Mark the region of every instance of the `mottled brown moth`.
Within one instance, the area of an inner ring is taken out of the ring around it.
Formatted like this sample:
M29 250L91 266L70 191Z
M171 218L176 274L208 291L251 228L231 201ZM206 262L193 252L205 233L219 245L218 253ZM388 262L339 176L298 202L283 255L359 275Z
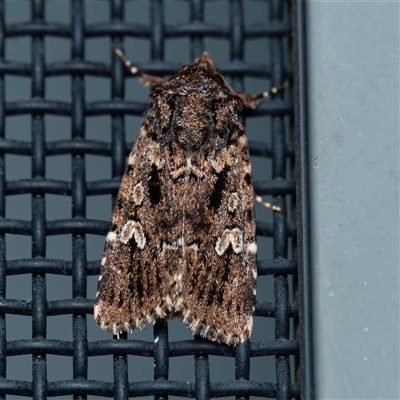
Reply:
M137 139L129 156L127 168L123 177L105 246L94 309L95 322L103 329L117 335L123 332L144 328L146 323L155 323L158 319L181 318L193 332L211 340L233 345L248 339L252 330L255 305L257 269L253 186L247 141L241 115L244 108L256 108L257 99L277 92L281 87L257 96L233 91L206 52L168 80L140 73L118 49L117 54L133 75L140 75L142 83L154 87L149 97L151 108L144 120ZM278 210L268 203L268 207Z

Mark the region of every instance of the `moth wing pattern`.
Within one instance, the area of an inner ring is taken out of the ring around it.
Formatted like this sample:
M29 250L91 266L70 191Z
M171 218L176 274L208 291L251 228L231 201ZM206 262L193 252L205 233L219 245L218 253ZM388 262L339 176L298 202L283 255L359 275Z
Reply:
M175 219L182 219L182 214L175 215L166 208L166 202L160 202L162 187L160 180L167 174L164 170L166 164L159 160L166 159L159 145L149 137L146 123L144 124L129 157L126 171L123 177L112 218L111 229L107 236L95 304L95 320L105 330L117 335L122 332L145 328L145 323L154 323L157 319L165 316L172 306L179 289L178 271L183 259L175 252L171 252L164 244L173 241ZM166 234L164 243L159 236L160 229ZM164 252L169 253L168 258L159 256ZM169 286L171 282L177 282L173 287Z
M153 323L162 318L180 317L195 334L231 345L247 340L251 333L254 313L256 282L256 257L254 200L247 140L241 118L241 113L245 103L229 86L206 54L201 57L153 90L150 96L151 109L144 122L128 160L128 166L122 181L112 219L112 225L106 241L94 311L95 320L104 329L117 335L122 332L143 328L146 322Z
M175 302L182 320L196 333L206 338L231 345L235 345L248 339L252 331L255 303L257 270L256 265L256 249L253 190L251 179L251 169L245 133L235 106L230 105L222 111L231 114L235 123L226 132L222 140L218 135L213 146L214 152L200 154L192 162L192 170L188 184L199 197L193 196L187 199L186 218L196 240L196 251L191 252L190 267L185 274L183 289ZM198 176L201 170L204 174L201 180ZM187 237L188 242L193 243L193 237Z

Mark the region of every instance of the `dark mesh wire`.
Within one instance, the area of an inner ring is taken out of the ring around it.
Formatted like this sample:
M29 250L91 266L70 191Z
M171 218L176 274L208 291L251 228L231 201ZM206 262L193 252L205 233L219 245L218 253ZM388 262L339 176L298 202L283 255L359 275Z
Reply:
M292 104L279 98L262 102L259 108L246 116L272 115L272 143L250 142L250 154L272 158L272 180L254 182L256 191L260 195L273 194L275 204L283 207L284 213L274 213L273 224L257 221L257 235L273 237L274 260L259 260L259 275L274 275L275 302L257 301L256 315L275 320L275 338L248 342L232 348L200 339L169 342L167 327L159 323L154 327L155 343L135 340L112 340L92 341L87 332L87 318L91 318L94 293L87 293L87 277L98 275L100 260L87 261L87 234L106 235L109 221L87 219L86 197L117 192L130 146L125 143L125 115L142 115L148 104L124 100L125 71L114 56L110 65L85 61L85 39L108 36L112 46L104 50L111 53L116 48L124 48L124 37L143 37L150 41L151 61L137 65L146 72L157 74L173 74L181 64L164 62L165 38L190 37L192 59L204 51L204 37L225 38L231 53L231 61L219 66L224 75L232 76L234 88L239 89L244 76L270 77L273 86L289 79L288 68L284 66L284 39L291 35L285 0L270 1L270 20L262 24L244 25L246 1L234 0L229 1L230 16L223 18L225 25L211 24L203 19L205 1L195 0L184 2L190 4L190 16L187 23L171 25L165 23L163 9L169 4L160 0L151 1L151 24L138 24L124 20L124 0L109 1L111 20L89 25L85 24L84 1L70 1L71 26L45 20L45 1L31 1L31 21L13 24L4 21L5 1L0 1L2 25L0 79L1 168L0 193L1 208L0 233L0 394L27 396L40 399L50 396L72 395L83 398L92 395L120 398L154 395L159 400L169 395L205 399L212 397L235 396L241 400L253 396L287 399L300 396L300 385L292 380L293 356L297 356L299 347L291 332L291 322L298 315L297 302L290 302L288 275L296 276L296 262L288 257L289 238L296 236L294 224L288 218L285 195L294 195L295 183L287 180L288 159L293 159L294 149L288 138L283 118L292 114ZM271 63L268 67L243 62L246 39L271 37ZM112 130L111 143L85 139L85 124L87 116L112 115ZM114 382L88 380L88 358L107 354L114 354ZM111 157L113 179L100 181L86 181L85 158L87 154ZM4 89L5 75L31 77L31 99L7 103ZM262 356L276 356L276 383L250 380L250 358ZM209 355L235 357L235 380L210 383ZM6 276L32 273L32 300L18 300L6 297ZM46 179L46 158L61 154L72 155L72 181ZM70 261L46 258L46 240L49 235L72 234L72 256ZM128 381L127 354L154 358L154 374L145 381L136 382ZM7 380L6 367L7 357L32 354L32 381ZM87 102L85 98L85 76L107 77L111 83L111 100L99 102ZM47 340L47 319L58 315L71 315L73 323L73 341ZM46 64L45 38L51 36L68 38L71 42L71 60ZM26 36L31 38L31 64L5 59L5 45L9 37ZM52 76L69 76L71 80L71 102L53 101L45 97L45 79ZM5 154L20 154L31 158L31 179L6 180ZM46 273L72 277L72 298L64 300L47 300ZM70 219L46 219L45 194L71 196L72 214ZM32 339L14 340L6 337L6 314L31 316ZM168 379L169 357L194 356L195 374L190 382ZM21 193L31 193L31 220L6 218L6 198ZM6 234L27 235L31 241L31 259L6 260ZM45 115L62 115L71 119L71 139L57 141L51 140L51 132L45 133ZM73 358L73 373L66 371L63 380L49 382L46 358L49 354ZM14 140L12 132L6 132L6 118L20 115L31 115L31 141Z

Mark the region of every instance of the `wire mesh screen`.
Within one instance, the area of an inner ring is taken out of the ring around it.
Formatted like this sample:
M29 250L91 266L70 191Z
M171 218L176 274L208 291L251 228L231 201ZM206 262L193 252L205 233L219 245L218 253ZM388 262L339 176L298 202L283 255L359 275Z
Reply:
M170 76L207 49L218 67L236 90L256 93L289 80L290 21L289 2L280 0L174 1L73 0L69 1L1 1L0 76L1 171L0 188L0 393L2 397L24 396L39 399L56 396L97 397L125 399L131 397L164 399L186 397L200 399L220 397L243 399L253 396L282 399L300 397L294 366L299 347L293 330L298 309L292 286L296 280L296 262L292 256L296 231L291 212L295 184L291 177L294 149L291 132L292 105L289 99L290 89L273 99L262 101L257 109L245 115L253 170L255 191L283 208L283 213L274 213L257 206L258 273L256 314L253 334L249 341L231 347L196 337L179 321L161 323L119 339L101 331L93 321L93 303L105 237L126 159L148 106L148 89L140 86L137 78L130 77L112 51L120 47L138 68L153 75Z

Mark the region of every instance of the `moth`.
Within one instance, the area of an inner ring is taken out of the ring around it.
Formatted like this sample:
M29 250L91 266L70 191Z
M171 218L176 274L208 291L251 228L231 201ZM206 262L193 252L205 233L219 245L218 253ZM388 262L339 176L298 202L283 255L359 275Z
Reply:
M248 339L252 331L255 306L257 269L254 206L254 197L248 146L242 119L243 109L256 107L257 99L275 93L283 87L257 95L235 92L215 66L207 52L169 79L143 74L127 60L121 51L117 49L116 53L133 75L140 75L142 83L154 87L149 96L150 110L145 118L137 139L129 156L127 168L123 177L105 246L94 307L94 320L103 329L117 335L123 332L144 328L145 324L162 319L180 318L194 333L214 341L235 345ZM270 208L279 209L267 203Z

